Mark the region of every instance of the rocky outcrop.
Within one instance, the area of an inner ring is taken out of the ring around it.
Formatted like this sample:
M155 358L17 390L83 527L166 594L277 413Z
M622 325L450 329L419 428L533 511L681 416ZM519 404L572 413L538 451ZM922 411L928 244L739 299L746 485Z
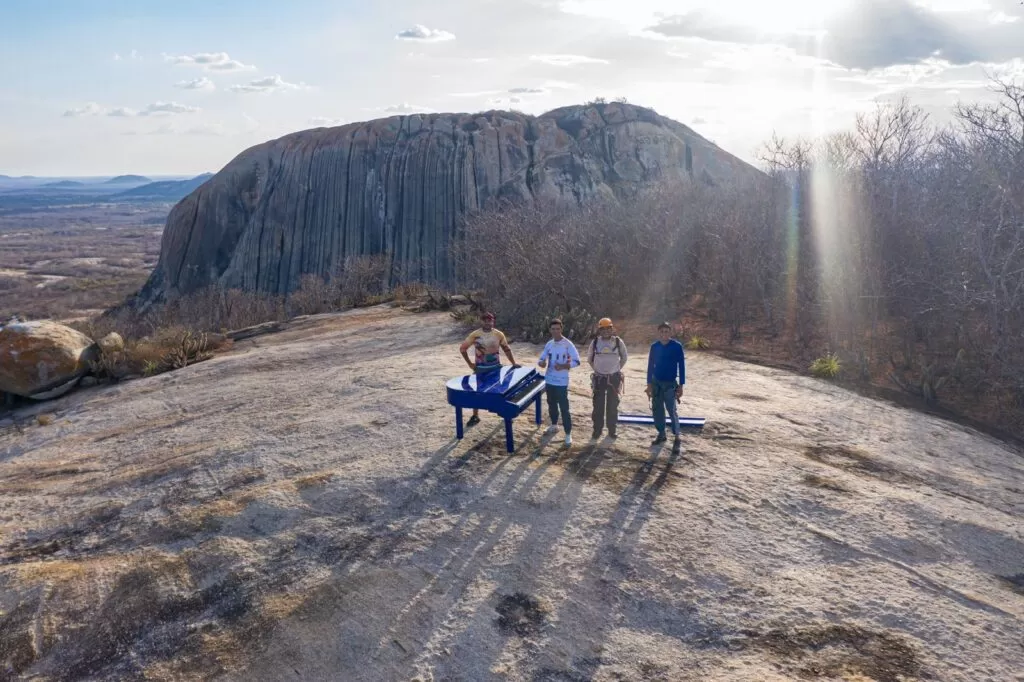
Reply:
M94 342L83 334L71 328L52 321L34 321L9 324L0 329L0 392L41 400L57 397L70 390L90 368L90 363L98 356L98 348Z
M451 253L463 217L499 198L580 203L596 196L623 196L659 179L713 182L758 176L759 172L682 125L641 107L617 103L562 108L537 117L511 112L415 115L299 132L250 148L173 208L166 225L159 263L142 293L142 302L185 294L212 284L283 294L296 288L303 273L328 273L348 256L387 253L395 272L426 281L451 281L455 275Z

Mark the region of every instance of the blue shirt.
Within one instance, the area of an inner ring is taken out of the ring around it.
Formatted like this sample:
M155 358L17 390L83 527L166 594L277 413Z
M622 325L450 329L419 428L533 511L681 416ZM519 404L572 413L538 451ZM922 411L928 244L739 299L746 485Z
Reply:
M569 386L569 370L556 370L552 365L569 363L572 367L580 366L580 357L574 344L568 338L564 337L559 341L549 340L546 344L538 360L547 360L548 364L545 373L545 382L552 386Z
M678 383L681 385L685 384L685 361L683 345L678 341L673 339L666 344L662 344L660 340L652 344L649 355L647 374L647 383L651 384L655 381L671 382L676 380L678 375Z

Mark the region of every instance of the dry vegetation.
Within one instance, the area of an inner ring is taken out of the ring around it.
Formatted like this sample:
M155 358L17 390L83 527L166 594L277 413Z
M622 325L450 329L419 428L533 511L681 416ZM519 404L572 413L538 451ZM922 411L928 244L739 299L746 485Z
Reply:
M0 212L0 321L18 314L30 319L45 318L65 319L86 317L118 304L142 286L158 257L163 223L167 213L166 205L73 206L21 212Z
M465 229L475 235L462 248L462 268L469 283L484 289L487 306L496 309L506 328L529 338L544 334L546 317L557 314L574 321L566 326L578 338L588 337L596 316L632 317L648 324L664 318L675 320L686 338L700 337L704 343L742 358L786 366L864 385L888 386L933 407L938 403L1018 436L1024 435L1024 246L1024 87L997 81L995 104L960 105L950 127L934 128L921 110L902 100L859 117L854 131L814 142L773 140L763 151L769 174L760 185L662 187L623 203L595 203L579 211L507 205L473 217Z

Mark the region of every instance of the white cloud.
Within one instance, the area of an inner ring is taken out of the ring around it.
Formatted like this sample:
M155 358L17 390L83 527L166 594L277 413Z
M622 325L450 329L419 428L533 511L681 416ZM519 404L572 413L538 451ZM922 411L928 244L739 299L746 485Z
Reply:
M145 134L152 135L157 135L174 134L179 131L172 125L168 123L164 123L159 127L150 131Z
M449 96L463 98L478 98L501 94L502 90L488 90L484 91L475 91L451 93Z
M543 88L529 87L516 87L508 90L508 93L515 95L532 95L545 94L549 91Z
M114 53L113 58L114 61L121 61L122 59L121 55L118 53Z
M137 50L133 49L130 54L131 59L142 59L141 55L140 54Z
M950 13L965 12L983 12L992 8L988 0L914 0L914 4L931 11L936 12L946 12Z
M427 113L433 111L429 108L406 103L402 103L400 104L388 106L383 109L386 113L406 114L419 113Z
M576 90L580 88L579 84L564 81L554 80L547 80L542 85L543 88L558 90Z
M278 75L274 75L263 78L254 80L246 84L232 86L229 88L232 92L241 93L268 93L277 91L292 90L300 89L306 86L302 83L295 84L286 82Z
M87 102L84 106L70 109L64 112L63 117L94 116L103 113L103 108L98 104L94 102Z
M516 109L515 105L522 103L522 99L518 97L512 97L508 98L495 98L488 100L488 104L494 107L498 107L512 109Z
M215 123L206 123L186 129L184 133L189 135L210 136L224 136L228 134L227 130L222 123L217 122Z
M574 66L582 64L609 64L607 60L578 55L558 54L550 54L546 55L534 55L529 58L532 60L555 66Z
M208 70L229 71L255 70L255 66L246 64L231 58L226 52L200 53L192 55L164 55L165 62L181 65L193 65L202 67Z
M437 29L432 29L418 24L411 28L403 30L396 34L395 39L402 40L411 40L425 42L440 42L454 40L456 36L448 31Z
M151 104L144 110L137 115L142 116L170 114L195 113L201 111L200 108L173 102L167 102L160 101Z
M174 84L176 88L191 90L215 90L216 86L213 81L205 77L201 77L196 79L180 81Z
M1010 15L1001 11L997 11L990 15L989 16L988 21L993 24L1004 24L1015 23L1021 20L1019 16Z
M319 127L332 127L342 125L348 123L347 119L323 117L320 116L316 117L312 117L308 119L308 124Z
M107 115L113 117L135 117L138 113L136 110L124 107L120 107L111 110L107 112Z

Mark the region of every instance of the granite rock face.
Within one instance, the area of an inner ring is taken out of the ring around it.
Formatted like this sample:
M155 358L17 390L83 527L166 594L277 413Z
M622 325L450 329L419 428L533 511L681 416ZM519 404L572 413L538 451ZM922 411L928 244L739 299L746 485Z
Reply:
M596 196L623 196L659 179L716 182L759 175L757 171L683 125L643 108L617 103L560 108L538 117L512 112L412 115L299 132L249 148L172 209L166 225L159 262L140 296L143 302L172 298L214 284L276 294L295 290L303 273L326 274L350 256L387 253L396 274L427 281L452 281L456 275L451 253L463 217L501 198L581 203Z

